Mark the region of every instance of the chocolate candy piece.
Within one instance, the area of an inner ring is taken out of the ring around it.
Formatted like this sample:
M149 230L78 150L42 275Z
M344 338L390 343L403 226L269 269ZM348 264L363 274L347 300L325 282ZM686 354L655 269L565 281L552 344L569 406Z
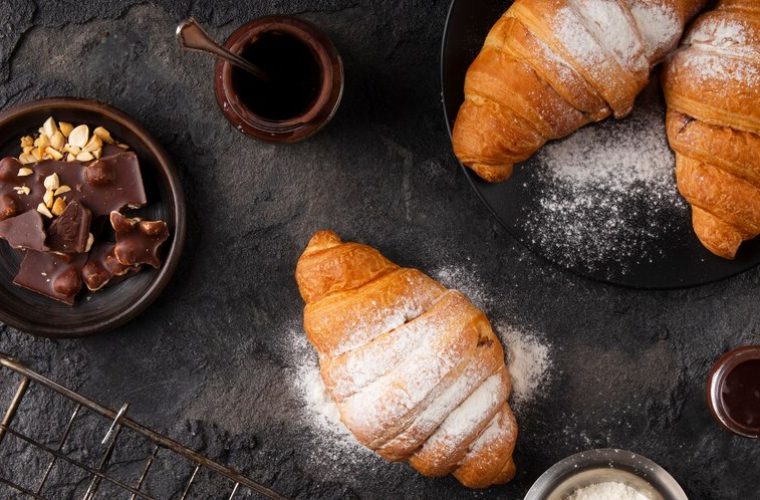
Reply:
M97 291L113 280L113 278L125 276L140 271L140 266L129 266L121 264L116 258L114 254L114 243L96 243L93 247L86 263L82 269L82 277L85 284L90 291Z
M161 244L168 239L169 233L166 223L162 221L146 221L139 218L129 218L116 211L110 213L110 221L116 235L116 243L114 249L114 254L120 263L131 266L145 264L158 268L161 264L158 255L158 251Z
M52 251L66 253L82 253L87 251L87 244L90 232L90 226L92 215L90 210L82 206L79 202L74 201L69 203L59 217L53 220L47 232L47 241L48 245Z
M60 185L67 185L71 190L61 195L67 202L78 201L91 210L94 216L107 215L126 206L137 207L145 205L147 202L138 160L134 152L122 152L89 163L46 160L27 166L33 170L33 175L18 177L18 169L23 166L13 158L8 157L0 161L0 197L7 195L14 203L17 211L35 210L45 194L44 179L54 173L58 175ZM16 190L23 186L29 187L29 194L23 194ZM0 212L2 212L2 199L0 199Z
M18 249L28 249L40 251L48 251L49 249L45 244L46 235L45 234L44 225L41 214L35 210L30 210L20 215L0 221L0 238L5 239L9 243L11 247Z
M86 254L72 254L62 255L49 252L30 251L26 252L18 273L13 282L17 285L72 306L76 297L82 286L82 281L80 275L80 270L87 258Z

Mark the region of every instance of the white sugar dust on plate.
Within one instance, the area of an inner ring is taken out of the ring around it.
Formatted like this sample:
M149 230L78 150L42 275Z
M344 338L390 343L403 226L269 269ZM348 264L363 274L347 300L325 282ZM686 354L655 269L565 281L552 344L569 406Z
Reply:
M666 139L664 110L657 86L651 86L640 98L631 116L621 121L610 120L585 127L567 139L551 143L543 148L530 168L536 171L530 174L537 176L542 189L536 193L536 202L527 215L525 222L532 236L532 242L543 254L561 265L574 267L580 264L590 269L600 269L615 263L625 266L626 262L650 262L663 257L663 249L657 243L688 219L688 209L678 193L674 173L674 158Z

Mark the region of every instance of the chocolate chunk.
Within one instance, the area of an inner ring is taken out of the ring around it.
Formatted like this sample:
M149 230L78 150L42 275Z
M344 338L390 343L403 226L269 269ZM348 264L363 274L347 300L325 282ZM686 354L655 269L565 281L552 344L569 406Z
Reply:
M96 243L90 252L88 260L82 269L82 277L85 284L90 291L97 291L113 280L113 278L125 276L140 271L140 266L129 266L121 264L115 257L113 243Z
M114 249L114 254L120 263L131 266L142 264L147 264L159 268L161 263L158 254L160 245L169 238L169 232L166 223L162 221L146 221L139 218L128 218L115 211L110 214L111 224L116 234L116 243Z
M74 304L76 295L81 291L82 283L80 276L80 270L87 258L86 254L71 254L63 255L47 252L27 251L21 264L20 269L13 282L17 285L37 293L70 305Z
M30 210L20 215L0 221L0 237L6 240L11 247L18 249L29 249L39 251L48 251L49 249L45 244L46 234L45 236L44 224L41 214L35 210Z
M59 217L53 220L47 232L47 239L48 245L52 251L67 253L81 253L87 251L87 244L90 232L90 225L92 217L91 211L75 201L69 203Z
M145 205L147 202L138 160L134 152L123 151L90 163L45 160L29 166L33 171L33 175L18 177L17 173L22 164L10 157L0 160L0 197L6 195L15 203L15 208L19 211L35 209L42 200L45 193L44 179L54 173L58 175L60 185L68 186L71 190L62 195L68 203L78 201L91 210L94 216L107 215L126 206L137 207ZM92 182L97 178L102 180L103 172L107 172L109 183ZM30 189L28 194L19 193L16 189L26 185ZM93 171L87 170L94 167Z

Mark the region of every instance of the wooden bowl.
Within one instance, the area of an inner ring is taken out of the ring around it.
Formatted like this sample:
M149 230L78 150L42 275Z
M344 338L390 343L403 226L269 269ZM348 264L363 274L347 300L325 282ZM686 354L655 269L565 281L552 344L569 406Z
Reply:
M124 324L143 312L158 296L168 283L177 266L184 245L186 229L184 196L176 170L165 151L140 124L122 112L108 105L92 100L73 98L51 98L23 104L3 111L0 115L0 155L19 155L19 140L21 136L34 134L49 115L60 121L106 127L118 141L126 143L138 155L148 201L147 206L134 212L143 218L167 221L171 236L161 247L162 266L158 269L149 268L122 282L94 293L86 292L80 293L74 306L69 306L17 286L12 283L20 264L21 256L4 242L0 242L0 321L27 333L53 338L81 337L109 330Z

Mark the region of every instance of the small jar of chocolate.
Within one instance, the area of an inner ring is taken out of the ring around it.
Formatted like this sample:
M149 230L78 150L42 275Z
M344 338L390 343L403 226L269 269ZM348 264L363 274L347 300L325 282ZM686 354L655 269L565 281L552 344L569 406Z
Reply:
M316 133L332 119L340 103L343 89L343 68L341 59L333 43L313 25L297 18L286 16L271 16L255 20L241 27L230 36L225 43L226 48L250 61L266 73L267 79L258 78L220 59L216 65L215 78L215 91L218 103L227 119L239 130L251 136L265 141L288 143L300 141Z
M749 346L732 350L721 357L712 368L707 385L707 398L710 409L713 415L720 424L732 432L741 436L752 438L760 438L760 346Z

